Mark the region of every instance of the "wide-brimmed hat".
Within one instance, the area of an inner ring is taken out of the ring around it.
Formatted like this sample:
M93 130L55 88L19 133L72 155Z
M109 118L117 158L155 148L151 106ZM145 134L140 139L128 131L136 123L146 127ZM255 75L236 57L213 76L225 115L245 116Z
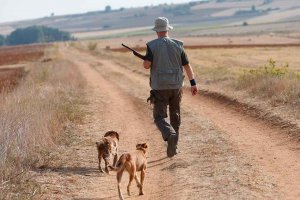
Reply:
M169 25L169 20L167 18L163 17L158 17L155 21L155 27L151 30L158 32L162 32L170 30L174 29L173 28L173 27Z

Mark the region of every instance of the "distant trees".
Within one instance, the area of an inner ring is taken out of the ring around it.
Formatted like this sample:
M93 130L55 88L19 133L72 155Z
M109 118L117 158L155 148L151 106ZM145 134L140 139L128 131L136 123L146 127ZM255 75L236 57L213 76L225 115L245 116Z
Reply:
M183 5L174 6L170 5L172 6L166 6L164 9L163 7L163 11L167 13L171 13L175 16L179 16L192 14L191 9L191 5L187 4L183 4Z
M5 37L2 35L0 35L0 46L4 45L5 43Z
M111 12L112 10L111 6L109 5L108 4L105 8L105 12Z
M244 26L248 26L248 22L245 21L245 23L244 21L242 25Z
M261 11L256 9L255 5L252 5L250 9L248 10L240 10L236 11L234 15L256 15L261 14L266 11L262 10Z
M266 4L272 3L273 0L264 0L263 3L263 5Z
M8 36L7 37L7 43L10 45L28 44L35 43L44 43L58 41L63 41L72 40L70 33L61 31L57 29L44 26L30 26L32 27L22 28L18 29L14 31Z

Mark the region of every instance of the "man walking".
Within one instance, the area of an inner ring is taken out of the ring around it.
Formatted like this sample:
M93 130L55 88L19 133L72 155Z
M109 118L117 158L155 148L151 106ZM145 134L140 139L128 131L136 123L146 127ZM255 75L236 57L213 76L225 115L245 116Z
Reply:
M183 68L184 68L190 81L192 95L196 95L198 91L194 77L193 71L183 47L183 42L175 39L171 39L168 35L169 30L173 29L173 27L169 25L168 19L164 17L160 17L155 20L155 26L153 29L156 33L158 38L147 43L147 51L143 65L145 69L151 69L150 78L151 94L150 98L154 106L153 113L154 121L160 131L161 131L163 139L168 142L167 153L168 157L173 157L176 153L179 136L179 129L181 121L180 116L180 107L184 75ZM167 116L167 108L169 105L170 125L166 120Z

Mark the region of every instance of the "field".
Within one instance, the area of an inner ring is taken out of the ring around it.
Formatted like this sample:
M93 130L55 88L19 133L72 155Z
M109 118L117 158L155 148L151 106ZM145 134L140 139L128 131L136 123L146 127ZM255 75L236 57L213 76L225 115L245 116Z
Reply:
M39 59L44 56L45 48L49 46L47 45L42 45L36 45L26 46L8 47L4 47L0 48L0 67L1 65L10 64L15 64L29 62L35 61Z
M158 131L152 123L151 108L145 101L149 95L149 72L141 67L141 61L126 51L116 51L122 39L85 41L56 44L32 50L32 46L24 46L16 58L18 64L6 62L0 76L13 81L19 69L27 74L21 78L13 90L1 94L0 121L2 130L0 136L1 143L2 187L2 199L13 198L17 195L22 198L45 199L93 199L98 198L113 199L117 196L115 175L98 174L97 165L97 155L94 144L108 130L115 130L121 133L120 148L122 153L129 150L133 150L136 143L143 141L148 143L150 147L148 158L149 165L147 170L144 199L196 199L200 196L206 199L244 199L280 199L285 198L296 199L299 193L299 181L292 178L299 175L298 147L299 127L299 67L300 61L297 54L300 47L295 46L257 47L246 46L237 48L228 43L227 38L216 37L214 43L208 42L205 48L205 38L182 38L194 47L185 49L195 72L200 91L196 98L190 95L187 81L182 104L182 135L180 139L180 154L171 159L166 158L165 146ZM127 38L126 43L131 45L142 44L152 37ZM31 57L22 60L27 53L26 49L33 55L43 55L35 60ZM232 41L245 41L244 37L232 37ZM122 188L126 187L127 177L123 177ZM178 193L183 186L185 193ZM7 48L7 54L12 53L11 49ZM133 194L137 191L133 186ZM133 199L139 198L134 195Z
M0 24L0 33L8 33L19 27L42 24L71 31L79 40L65 43L0 47L0 199L72 199L77 200L118 199L116 173L104 174L99 172L96 143L109 129L120 133L119 154L134 151L137 143L147 143L149 147L147 154L148 163L144 188L145 195L140 197L136 185L132 184L132 197L125 193L129 177L124 174L121 186L125 199L273 199L285 199L298 200L300 195L300 162L299 158L300 120L300 39L299 12L300 2L296 0L256 0L246 1L226 0L222 2L213 1L206 3L198 2L176 5L163 5L115 10L111 12L98 11L81 14L47 17L39 19ZM156 37L150 29L154 16L168 16L175 28L169 35L184 41L184 47L194 71L199 91L196 96L191 96L189 82L186 77L181 106L181 118L180 137L178 147L181 152L171 159L166 156L166 145L153 121L153 106L145 101L149 96L149 71L142 68L142 61L120 45L124 43L144 54L146 49L146 43ZM181 15L174 15L178 10L177 6ZM188 13L182 13L188 7Z
M8 68L0 68L0 92L1 94L2 90L9 90L17 85L19 81L24 75L24 73L25 73L23 68L12 68L14 69Z
M8 47L6 47L0 48L0 93L4 90L8 91L17 85L20 81L25 75L26 71L25 67L27 63L35 61L42 59L45 55L45 49L50 46L48 45L33 45L31 46Z

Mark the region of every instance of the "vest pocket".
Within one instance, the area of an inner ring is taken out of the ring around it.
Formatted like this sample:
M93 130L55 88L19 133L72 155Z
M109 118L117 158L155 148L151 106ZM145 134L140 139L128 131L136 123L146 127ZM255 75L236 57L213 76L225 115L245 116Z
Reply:
M161 85L176 85L180 84L180 80L179 69L168 68L166 69L162 69L158 70L158 84Z

